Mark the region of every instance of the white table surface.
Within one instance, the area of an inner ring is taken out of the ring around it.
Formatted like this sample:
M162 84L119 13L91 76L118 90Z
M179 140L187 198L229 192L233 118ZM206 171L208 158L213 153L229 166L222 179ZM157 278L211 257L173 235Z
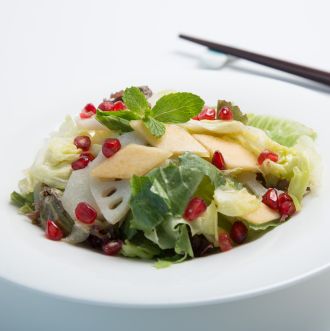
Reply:
M40 86L53 91L52 96L61 88L61 79L71 81L73 91L75 79L84 79L87 85L93 85L99 75L111 76L111 72L121 67L124 74L134 71L197 69L202 66L201 58L205 58L206 52L203 48L176 39L179 32L207 38L313 66L330 71L329 15L330 1L279 1L213 1L209 0L159 1L134 0L106 1L40 1L0 0L0 80L1 114L12 109L16 98L23 96L37 103ZM330 303L330 270L289 288L255 298L209 307L168 310L126 310L86 305L55 298L0 280L0 330L130 330L182 330L188 321L193 321L191 330L278 330L330 330L330 317L328 310ZM323 94L327 92L321 86L243 61L236 61L225 70L240 70L250 74L274 77L312 88Z

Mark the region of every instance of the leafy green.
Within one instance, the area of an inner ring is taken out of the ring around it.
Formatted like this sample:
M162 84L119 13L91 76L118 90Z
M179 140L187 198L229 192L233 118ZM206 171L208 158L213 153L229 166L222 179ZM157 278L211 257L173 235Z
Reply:
M161 251L158 246L157 246L150 241L143 237L139 237L138 239L133 239L133 241L127 240L126 239L121 249L120 254L121 254L127 257L136 258L147 259L151 259L160 254L162 252Z
M298 139L302 136L308 136L313 139L317 138L316 137L316 132L310 128L302 124L295 121L290 120L276 117L268 115L262 115L248 114L248 125L259 128L265 131L270 138L279 143L285 146L289 147L294 146Z
M185 168L190 169L195 169L206 176L208 176L215 187L217 187L226 183L226 179L224 174L219 171L214 165L209 162L190 152L185 153L179 157L180 165Z
M138 115L133 112L128 110L120 111L104 112L106 111L97 110L96 119L97 120L102 124L108 128L108 129L116 131L127 132L132 131L132 129L129 123L131 120L135 120L140 118Z
M166 123L182 123L187 121L191 118L199 114L203 107L204 101L198 96L191 93L183 92L174 93L168 94L160 98L152 109L151 112L151 116L159 121Z
M125 90L123 96L123 100L125 104L129 110L142 116L143 115L148 111L150 107L149 108L148 102L145 96L138 87L131 87L126 89Z
M235 105L234 105L230 102L223 100L218 100L217 106L217 110L218 112L220 111L222 107L226 107L230 108L233 114L233 119L237 121L239 121L245 124L247 123L248 119L247 115L242 113L239 107Z
M143 120L143 121L145 125L153 136L159 138L165 134L166 130L166 129L165 125L161 122L157 120L152 117L148 117Z
M273 221L261 224L256 224L248 223L249 230L250 229L251 229L255 231L263 231L270 230L272 228L276 227L281 224L281 222L277 220L278 221Z
M162 197L152 192L151 188L153 183L150 178L144 176L140 177L134 175L131 180L131 193L130 206L132 211L133 217L133 223L135 228L145 231L149 230L168 219L169 215L169 208L168 206Z
M28 214L33 212L34 210L34 196L33 192L32 192L25 194L21 194L15 191L13 191L10 196L11 203L17 207L19 208L19 212L23 214Z
M171 164L163 168L157 168L148 175L152 182L151 191L156 194L164 200L169 208L172 216L180 217L183 213L186 206L204 177L204 174L196 169L179 166L174 164Z
M178 232L179 236L175 244L175 252L180 255L184 255L186 257L194 257L194 255L191 244L188 231L187 229L187 225L183 224L179 224L181 225L178 225Z

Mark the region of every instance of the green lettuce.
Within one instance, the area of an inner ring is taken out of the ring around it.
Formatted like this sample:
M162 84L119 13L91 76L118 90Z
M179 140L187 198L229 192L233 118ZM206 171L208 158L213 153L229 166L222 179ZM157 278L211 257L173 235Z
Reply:
M295 121L275 117L268 115L261 115L249 114L247 124L254 127L259 128L265 131L270 138L275 141L284 146L291 147L295 145L301 136L308 136L313 139L317 138L316 137L316 132L310 128L302 124Z

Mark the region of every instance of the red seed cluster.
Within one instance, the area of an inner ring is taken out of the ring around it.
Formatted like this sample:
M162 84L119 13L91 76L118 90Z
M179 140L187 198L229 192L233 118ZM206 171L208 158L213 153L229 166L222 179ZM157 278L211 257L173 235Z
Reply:
M224 158L221 152L219 151L215 151L212 158L212 164L215 166L220 170L225 170L226 168L226 166Z
M102 152L104 156L108 158L112 156L121 149L121 144L119 140L115 138L109 138L105 140L102 147Z
M63 233L61 229L59 228L55 222L49 219L46 223L46 237L51 240L58 241L62 239L63 237Z
M233 119L233 115L232 111L229 107L225 106L221 108L218 114L219 119L226 121L234 120Z
M266 150L262 152L261 152L259 156L258 157L258 164L261 165L262 165L265 160L268 159L274 162L277 162L278 160L278 155L276 153Z
M87 203L85 202L79 202L75 209L75 214L77 219L81 222L87 224L93 224L97 217L97 213L95 209Z

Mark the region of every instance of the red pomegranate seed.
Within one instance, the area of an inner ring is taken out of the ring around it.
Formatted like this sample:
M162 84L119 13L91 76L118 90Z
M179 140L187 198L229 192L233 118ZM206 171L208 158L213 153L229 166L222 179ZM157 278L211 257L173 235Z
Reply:
M93 161L95 159L94 155L89 152L82 152L80 155L80 157L86 158L90 161Z
M115 138L109 138L105 140L102 147L102 151L105 157L109 158L110 157L120 150L121 146L121 144L119 140Z
M75 214L77 219L81 222L87 224L93 224L97 217L97 213L95 209L87 203L85 202L79 202L75 209Z
M278 208L281 215L281 219L282 221L291 216L296 212L296 209L293 201L291 197L287 193L283 193L279 195L278 200Z
M59 228L55 222L51 220L47 220L46 227L46 237L51 240L58 241L62 239L63 237L63 233L61 229Z
M296 209L294 203L289 201L286 201L279 206L279 211L281 215L281 221L283 221L285 220L289 217L293 215L296 211Z
M85 119L92 117L95 113L96 115L96 109L94 105L90 103L86 105L83 109L80 114L80 118Z
M121 240L114 240L104 244L102 247L103 252L107 255L111 256L116 255L120 252L121 249L123 244Z
M84 108L83 111L87 112L85 113L91 112L95 114L96 114L96 108L92 103L88 103Z
M74 138L74 143L76 147L82 149L84 151L90 150L89 149L91 145L91 141L90 137L86 136L78 136Z
M244 223L240 221L235 221L237 222L234 222L231 228L230 235L231 238L235 243L240 244L241 244L246 240L248 232L248 229Z
M207 208L207 206L204 200L200 198L196 197L191 199L186 208L183 217L188 221L192 221L199 217L200 215L204 213L204 212Z
M126 105L121 101L118 101L114 103L113 108L112 110L115 111L125 110L126 109Z
M98 108L103 111L113 111L114 104L110 101L104 101L100 104L99 104Z
M218 238L220 251L223 252L227 251L233 248L233 247L229 234L227 232L223 231L224 232L220 232Z
M85 168L89 164L90 160L86 157L82 156L83 157L79 157L76 161L72 162L71 166L73 170L77 170Z
M223 156L221 152L217 151L215 151L212 158L212 164L216 166L219 170L225 170L226 168L225 162Z
M198 120L215 120L216 116L216 112L214 108L206 107L205 106L201 113L197 116Z
M278 155L276 153L266 150L262 152L261 152L259 156L258 157L258 164L261 165L267 159L272 160L270 161L277 162L278 160Z
M233 120L233 114L230 108L225 106L221 108L219 112L219 115L218 115L221 120Z
M277 210L278 208L278 197L277 190L273 188L269 188L265 194L264 194L262 198L262 202L272 209Z

